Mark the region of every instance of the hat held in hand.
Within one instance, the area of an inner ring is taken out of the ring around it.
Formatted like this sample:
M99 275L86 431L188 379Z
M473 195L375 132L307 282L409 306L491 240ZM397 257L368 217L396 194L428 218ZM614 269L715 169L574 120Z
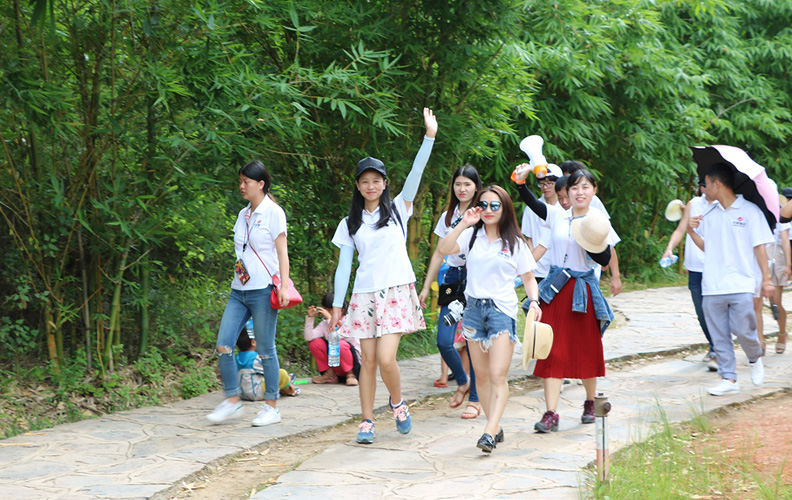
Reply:
M676 199L669 202L665 210L665 218L670 221L675 222L681 220L683 215L683 210L684 204L680 199Z
M582 216L573 217L571 224L571 232L573 237L580 247L589 252L594 253L602 253L608 246L608 236L611 229L610 222L605 214L599 210L594 208L590 208L587 214Z
M548 324L535 321L535 309L529 309L526 318L523 339L522 355L523 369L527 369L530 359L546 359L549 355L553 342L553 332L552 327Z

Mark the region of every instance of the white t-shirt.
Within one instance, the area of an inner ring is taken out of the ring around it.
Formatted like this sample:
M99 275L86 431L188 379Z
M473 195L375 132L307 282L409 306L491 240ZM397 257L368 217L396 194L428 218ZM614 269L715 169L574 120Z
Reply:
M702 295L719 295L737 293L755 293L758 281L761 281L761 275L755 275L759 269L753 247L773 242L773 235L760 208L738 194L736 199L727 210L719 203L705 214L697 231L704 239L705 247L704 270L702 280Z
M279 261L275 245L275 239L281 234L287 234L287 226L285 214L282 208L273 201L269 196L266 196L251 214L249 204L239 212L234 228L234 239L236 258L242 260L250 276L250 280L244 285L240 282L239 277L236 273L231 285L232 289L241 290L253 290L262 289L272 284L270 273L279 276ZM249 222L245 214L250 214ZM265 263L269 272L264 268Z
M445 220L447 214L446 210L441 216L433 232L440 238L444 238L451 231L452 227L447 226ZM452 267L464 267L466 263L466 259L464 254L458 254L456 255L449 255L446 260L447 264ZM457 206L454 211L451 221L452 223L458 219L460 215Z
M412 204L408 211L401 194L392 201L401 218L401 224L393 214L386 227L377 229L376 225L380 220L379 207L370 213L364 209L362 215L362 223L354 237L350 237L346 218L342 219L331 242L337 246L350 246L357 250L359 265L356 272L353 293L369 293L415 282L416 278L413 271L406 247L407 222L412 213Z
M566 210L556 207L548 207L548 215L545 221L551 232L551 246L540 261L547 257L551 265L568 268L573 271L583 272L593 269L598 280L601 273L601 266L592 259L586 252L574 239L571 232L572 209ZM608 236L608 244L613 248L620 240L612 227ZM588 210L598 210L592 204Z
M526 206L521 223L521 231L527 237L531 238L533 247L542 246L548 250L552 242L550 235L550 231L546 223L528 207ZM543 278L547 276L551 265L550 260L542 256L537 263L537 269L533 272L537 278ZM548 205L543 194L539 200ZM561 208L561 204L557 201L554 206Z
M684 267L689 271L702 273L704 268L704 253L695 243L690 235L686 234L684 257ZM709 203L705 196L698 196L693 198L688 202L690 206L690 217L694 217L702 215L715 206Z
M475 228L469 227L462 232L457 241L461 252L466 255L468 264L467 273L466 297L472 297L480 299L492 299L499 310L513 319L517 319L518 300L514 285L515 277L534 270L536 265L527 245L521 238L512 253L500 238L490 244L484 228L479 229L472 248L468 253L470 241Z

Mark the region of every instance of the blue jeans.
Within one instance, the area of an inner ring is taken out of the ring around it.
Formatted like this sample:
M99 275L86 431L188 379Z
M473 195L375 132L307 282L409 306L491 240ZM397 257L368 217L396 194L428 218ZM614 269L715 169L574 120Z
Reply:
M233 352L240 333L244 328L247 321L252 315L256 344L256 350L262 359L265 383L265 400L275 400L279 398L279 364L275 342L278 311L270 306L270 297L273 286L271 285L263 289L244 291L232 289L220 324L216 346L230 348L228 353L218 352L218 363L226 397L232 397L240 394L237 366Z
M698 272L688 271L688 286L700 326L709 344L709 348L710 352L714 352L713 344L709 330L706 321L702 305L702 273Z
M463 332L468 340L481 342L482 347L487 350L494 339L501 334L507 333L512 343L517 342L516 329L516 320L499 310L491 299L480 299L468 297L463 319Z
M468 377L464 370L461 358L453 344L456 330L456 324L449 326L445 325L442 319L448 314L449 310L447 306L441 306L438 324L437 339L437 346L442 358L451 370L458 385L461 386L467 383ZM466 273L465 268L451 267L446 273L444 277L443 284L453 284L464 280ZM469 401L478 402L478 398L475 383L475 375L471 362L470 385Z

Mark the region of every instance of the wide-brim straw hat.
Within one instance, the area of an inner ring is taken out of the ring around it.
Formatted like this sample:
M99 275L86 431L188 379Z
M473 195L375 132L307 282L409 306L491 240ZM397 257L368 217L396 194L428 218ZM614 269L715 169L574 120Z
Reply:
M553 332L552 327L548 324L535 321L535 309L529 309L526 319L523 338L522 355L523 369L527 369L529 363L531 359L546 359L549 355L553 342Z
M573 237L580 247L592 253L602 253L608 246L608 236L611 229L611 225L609 220L605 214L596 208L590 208L587 214L583 216L573 217L571 224L571 231Z
M670 200L665 210L665 218L670 221L675 222L681 220L683 214L683 210L684 204L680 199Z

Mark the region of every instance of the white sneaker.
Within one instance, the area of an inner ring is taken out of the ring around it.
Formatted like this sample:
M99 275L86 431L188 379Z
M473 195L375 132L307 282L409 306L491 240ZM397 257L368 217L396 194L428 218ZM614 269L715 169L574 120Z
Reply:
M713 372L718 370L718 365L717 358L715 357L711 357L707 362L707 366L709 370L709 371L713 371Z
M252 426L264 426L281 422L281 416L279 410L272 407L264 403L262 410L258 414L256 418L252 422Z
M708 363L711 358L714 358L714 354L713 353L708 351L704 356L701 361L704 363Z
M752 383L756 386L759 386L763 384L765 376L765 370L763 364L762 358L760 356L755 362L749 363Z
M241 402L231 403L226 399L215 408L215 410L206 417L211 423L219 423L233 417L240 416L243 411L243 406Z
M714 396L720 396L730 394L735 394L739 393L739 384L736 382L732 382L727 379L723 379L717 386L711 387L707 389L708 393Z

